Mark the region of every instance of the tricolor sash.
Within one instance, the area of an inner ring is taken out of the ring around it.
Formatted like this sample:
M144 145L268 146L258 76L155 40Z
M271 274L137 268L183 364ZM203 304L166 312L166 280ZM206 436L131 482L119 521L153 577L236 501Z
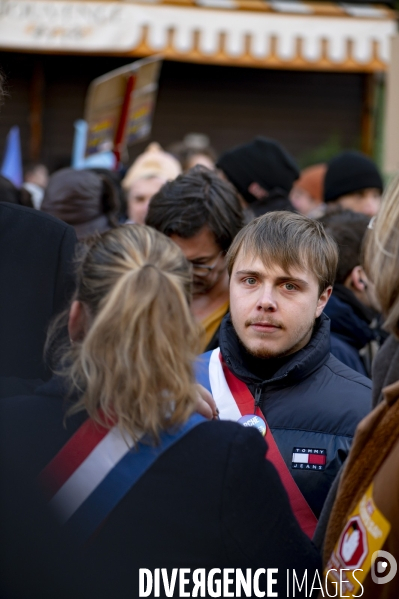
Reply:
M266 424L266 440L268 444L267 459L272 462L279 474L289 498L292 510L301 528L308 537L312 538L317 524L317 520L293 478L279 450L263 414L259 408L254 409L254 399L246 384L239 380L228 368L224 362L219 348L200 356L196 367L197 381L211 392L218 408L220 419L237 421L244 415L255 414L263 419Z
M87 541L106 518L133 486L164 452L205 419L198 414L194 414L177 430L161 432L159 446L143 443L143 438L134 448L132 439L116 426L111 427L103 426L88 418L40 474L39 481L52 509L56 512L62 524L68 528L80 543Z

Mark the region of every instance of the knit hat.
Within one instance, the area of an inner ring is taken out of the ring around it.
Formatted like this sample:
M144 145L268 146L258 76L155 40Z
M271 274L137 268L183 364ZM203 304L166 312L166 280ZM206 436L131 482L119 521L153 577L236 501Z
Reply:
M290 155L277 141L259 136L247 144L238 146L222 154L217 163L217 167L221 169L249 204L250 203L267 198L270 192L277 189L288 195L294 182L299 176L299 170L294 160Z
M324 164L318 164L308 167L301 171L300 178L294 183L294 187L305 191L310 195L312 199L320 203L324 202L323 201L324 180L327 169L327 165L323 163Z
M179 161L170 154L163 151L161 147L158 143L154 142L149 145L143 154L139 155L127 172L122 182L122 186L127 191L135 181L145 178L157 177L164 178L166 181L175 179L182 171Z
M356 192L368 188L376 188L383 191L383 182L380 174L375 164L371 159L359 152L355 151L344 151L339 154L329 162L324 184L324 201L328 202L336 200L342 196Z

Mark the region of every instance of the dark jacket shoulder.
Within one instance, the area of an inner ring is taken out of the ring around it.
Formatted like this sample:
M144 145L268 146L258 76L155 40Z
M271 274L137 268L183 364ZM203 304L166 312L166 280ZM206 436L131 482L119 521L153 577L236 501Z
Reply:
M338 377L344 378L347 381L352 383L356 385L360 385L369 391L372 387L372 381L367 377L363 375L355 370L351 368L335 357L334 355L330 354L329 358L324 365L333 373Z
M73 261L75 253L76 235L73 228L57 219L29 208L0 202L0 280L4 283L0 287L0 376L9 377L17 377L26 379L49 378L50 373L43 360L43 350L50 319L66 307L74 289Z
M274 467L264 456L268 446L257 430L244 428L236 423L211 421L200 424L167 450L145 473L108 516L91 546L93 553L112 560L116 596L131 597L131 588L138 588L138 568L172 567L228 567L247 568L276 567L283 571L295 568L302 576L306 568L313 570L319 566L319 555L308 538L303 534L291 512L287 496ZM11 459L11 470L21 476L20 464L26 464L34 477L50 461L78 427L80 423L69 418L64 428L64 388L62 382L53 379L30 397L19 397L0 402L1 443L7 445ZM286 577L281 575L277 588L283 594ZM18 427L21 435L18 442L10 432Z
M364 376L367 376L366 368L361 358L358 350L352 345L343 339L338 335L331 333L331 352L338 360Z
M35 222L37 227L43 226L44 227L52 227L61 233L71 229L70 225L50 215L32 208L1 201L1 196L0 198L0 218L1 216L0 224L5 218L19 223L23 220L28 221Z

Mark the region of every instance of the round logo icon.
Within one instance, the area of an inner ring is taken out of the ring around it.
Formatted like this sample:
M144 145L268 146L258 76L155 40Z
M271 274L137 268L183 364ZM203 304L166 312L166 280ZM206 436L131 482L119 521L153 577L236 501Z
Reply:
M241 417L237 422L241 424L246 427L254 427L258 429L260 433L264 436L266 435L266 424L262 418L258 416L254 415L248 415Z

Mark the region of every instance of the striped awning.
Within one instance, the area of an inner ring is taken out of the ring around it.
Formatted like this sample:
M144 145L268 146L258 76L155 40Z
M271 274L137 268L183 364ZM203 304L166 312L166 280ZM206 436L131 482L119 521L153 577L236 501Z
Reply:
M385 7L344 3L340 4L294 0L153 0L130 1L36 0L0 0L0 49L30 51L148 56L160 52L165 58L192 62L281 69L304 69L371 72L385 70L390 62L390 39L397 32L396 13Z

